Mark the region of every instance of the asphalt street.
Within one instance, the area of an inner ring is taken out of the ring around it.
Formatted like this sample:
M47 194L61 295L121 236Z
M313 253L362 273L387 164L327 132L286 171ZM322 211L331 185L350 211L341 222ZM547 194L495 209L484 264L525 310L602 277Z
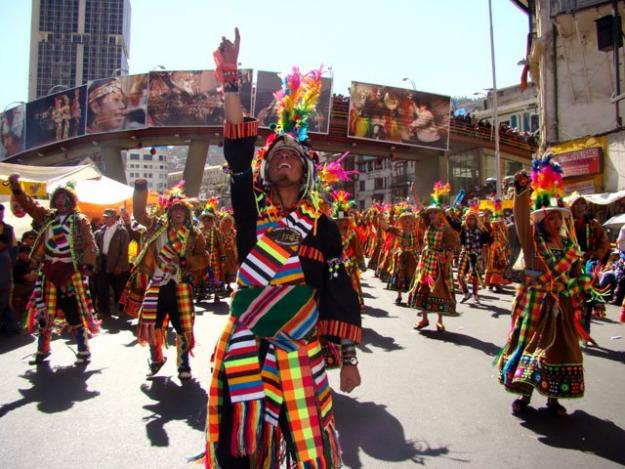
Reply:
M609 306L607 319L593 322L592 334L601 347L584 350L587 395L582 399L562 402L571 413L560 420L544 412L545 399L535 394L531 408L522 419L511 414L512 397L498 383L493 361L504 341L510 325L511 286L502 295L484 291L482 305L459 304L459 316L446 318L447 332L436 332L433 322L428 331L413 331L417 311L393 304L395 293L385 289L369 270L363 279L367 308L363 315L364 341L359 353L362 385L349 395L335 392L335 408L346 468L403 468L423 466L438 468L517 468L538 467L607 468L625 466L625 326L616 322L617 309ZM227 314L227 303L205 303L198 313L196 328L197 345L192 362L194 379L182 384L176 375L175 346L166 351L169 361L154 380L146 381L148 349L136 344L131 323L123 319L106 319L102 333L92 340L93 361L84 369L73 367L75 345L67 337L57 338L52 345L53 353L48 366L32 367L27 363L36 346L34 336L0 337L0 367L3 381L0 387L0 469L192 468L185 459L202 450L210 355ZM338 372L331 371L331 384L338 388Z

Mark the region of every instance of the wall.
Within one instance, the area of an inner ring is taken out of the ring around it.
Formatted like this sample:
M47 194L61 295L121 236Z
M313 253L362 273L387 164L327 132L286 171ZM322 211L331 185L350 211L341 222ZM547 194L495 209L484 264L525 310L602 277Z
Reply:
M540 91L543 108L543 134L547 143L560 142L609 131L616 128L615 106L609 102L615 86L611 52L602 52L597 49L597 42L595 20L612 12L609 5L578 11L575 15L565 14L552 17L548 0L539 0L537 11L537 22L538 34L542 44L542 51L540 55ZM553 48L554 37L557 45L556 62L556 75L554 75ZM621 14L623 14L623 3L619 1ZM621 78L621 87L623 92L623 72ZM625 102L621 102L621 108L625 107ZM621 49L620 55L622 68L622 53ZM557 110L555 98L557 92Z

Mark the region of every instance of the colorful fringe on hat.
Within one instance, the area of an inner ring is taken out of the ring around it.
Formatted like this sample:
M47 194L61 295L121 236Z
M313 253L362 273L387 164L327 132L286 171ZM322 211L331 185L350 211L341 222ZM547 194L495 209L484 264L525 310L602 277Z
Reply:
M347 182L351 180L351 177L359 173L355 170L345 170L343 166L343 160L351 153L345 152L336 160L330 162L326 162L317 166L317 179L321 190L325 192L330 192L337 185L343 182Z
M480 212L480 201L478 198L474 198L469 201L469 203L468 207L465 211L463 217L463 221L467 220L469 216L475 216L477 220L479 220Z
M493 212L493 219L495 220L499 219L503 217L503 205L501 199L496 198L493 202L494 209Z
M531 196L533 203L533 209L538 210L548 208L564 208L563 198L564 194L563 173L561 166L552 160L552 155L547 153L532 162L532 167L531 178L533 191Z
M179 204L190 211L192 207L191 203L185 195L184 192L185 180L181 181L175 186L158 197L157 203L153 210L153 215L158 216L164 215L174 206Z
M200 216L215 216L219 215L219 210L218 209L219 205L218 200L217 198L213 196L206 201L203 211Z
M432 194L431 195L431 204L428 208L438 208L443 209L443 198L451 192L451 188L449 183L442 184L442 181L437 181L434 185Z
M349 218L350 214L350 209L355 206L354 201L349 199L351 194L343 190L333 191L332 194L333 199L332 218L337 219Z

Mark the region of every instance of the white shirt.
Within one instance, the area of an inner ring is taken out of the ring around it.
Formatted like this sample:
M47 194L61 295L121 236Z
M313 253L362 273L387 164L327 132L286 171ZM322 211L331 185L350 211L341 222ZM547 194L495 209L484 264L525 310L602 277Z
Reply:
M111 241L113 236L116 229L116 224L114 224L114 225L106 227L104 232L103 239L103 243L102 254L104 255L108 255L108 253Z

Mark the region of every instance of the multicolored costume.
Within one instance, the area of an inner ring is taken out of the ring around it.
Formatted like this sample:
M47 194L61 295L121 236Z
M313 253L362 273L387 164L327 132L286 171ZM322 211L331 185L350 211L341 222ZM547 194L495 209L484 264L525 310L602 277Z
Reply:
M584 393L584 374L579 339L589 340L580 322L585 291L590 287L590 278L581 274L580 253L571 223L570 211L562 203L563 188L561 168L551 161L551 155L547 154L532 164L533 210L530 214L530 188L518 186L514 202L514 218L525 261L525 278L517 293L512 312L513 325L498 362L500 381L507 390L527 397L526 406L533 389L550 398L567 398L582 397ZM561 212L566 232L559 235L561 248L554 248L555 241L548 238L545 231L543 221L553 209Z
M342 190L333 192L334 203L333 204L332 217L339 225L339 230L341 237L343 253L343 257L342 261L347 273L351 279L353 288L357 292L360 305L364 307L364 299L360 280L361 272L365 267L364 259L360 243L353 222L350 212L354 202L349 199L350 194Z
M511 282L504 276L511 253L508 243L507 227L503 216L501 200L495 200L494 205L493 220L491 221L492 233L492 243L488 246L489 255L487 261L484 280L486 286L492 288L497 288L500 286L509 284Z
M224 282L226 285L236 281L236 276L238 268L238 259L236 243L236 231L234 228L234 218L227 212L222 215L220 222L220 231L222 242L224 256L223 273Z
M413 210L407 206L399 206L398 223L401 226L388 226L386 230L394 233L394 237L395 243L392 249L392 260L390 268L391 274L390 280L387 284L387 288L397 291L399 295L403 292L407 292L412 285L418 262L420 242L418 235L419 230L415 222L415 216ZM397 302L401 301L401 296L399 296Z
M412 307L440 314L454 314L456 306L453 277L452 262L453 254L459 245L458 234L448 224L444 216L441 197L449 193L449 186L438 182L435 187L431 205L422 210L420 214L427 228L424 237L424 244L415 274L415 280L409 294L408 304ZM434 210L442 212L440 222L436 225L429 222L429 213Z
M133 198L134 217L138 222L147 227L143 242L127 287L132 288L142 283L139 279L147 279L138 313L138 326L137 337L140 344L149 344L151 356L150 368L152 373L158 371L166 359L163 355L162 347L166 344L166 330L170 320L176 331L177 363L180 378L190 378L189 355L195 344L193 329L195 316L192 293L192 280L194 272L203 270L208 264L204 237L192 224L191 206L179 187L159 199L159 214L148 215L145 209L147 200L147 187L136 183ZM185 222L178 227L171 219L172 210L185 210Z
M39 331L38 345L35 363L39 363L49 356L51 335L54 328L64 323L68 324L77 342L77 364L85 363L90 357L88 334L97 334L101 326L96 319L88 284L88 273L95 267L97 250L90 224L87 218L77 210L77 197L69 186L55 189L50 200L54 203L58 195L64 193L68 204L67 212L62 215L56 210L50 210L43 207L22 191L14 192L15 200L35 221L43 225L34 244L31 255L41 265L35 285L27 306L27 314L26 325L29 332Z
M472 285L474 298L478 299L479 285L483 283L483 271L484 267L483 252L486 246L490 243L491 239L488 232L482 224L479 217L479 210L474 202L467 212L464 217L460 234L460 240L461 248L458 260L458 283L464 295L465 300L470 296L466 282L467 275L469 277ZM469 224L472 219L472 225Z
M320 338L325 338L334 348L343 349L361 340L360 315L357 297L342 263L341 239L336 224L314 206L310 195L314 179L314 154L304 143L306 137L305 120L311 111L301 104L301 98L309 93L318 94L320 79L318 71L303 76L296 71L287 78L292 105L280 107L278 133L269 137L266 146L258 152L252 167L257 131L257 121L248 119L235 126L226 122L224 152L232 172L232 201L237 231L237 245L241 263L228 321L216 347L208 407L206 468L248 467L273 469L280 467L284 441L288 442L287 449L298 468L338 468L341 464L330 389L326 374ZM265 174L267 161L275 150L286 147L296 151L303 159L305 180L297 208L284 213L271 199ZM301 118L296 125L286 125L297 116ZM314 105L317 99L306 101Z
M222 236L218 224L217 201L215 197L207 201L204 211L200 214L200 229L206 241L206 249L208 256L208 267L203 271L198 273L198 277L194 283L198 292L197 298L202 300L208 292L213 293L215 302L219 300L218 290L222 289L224 282L224 267L225 255Z

